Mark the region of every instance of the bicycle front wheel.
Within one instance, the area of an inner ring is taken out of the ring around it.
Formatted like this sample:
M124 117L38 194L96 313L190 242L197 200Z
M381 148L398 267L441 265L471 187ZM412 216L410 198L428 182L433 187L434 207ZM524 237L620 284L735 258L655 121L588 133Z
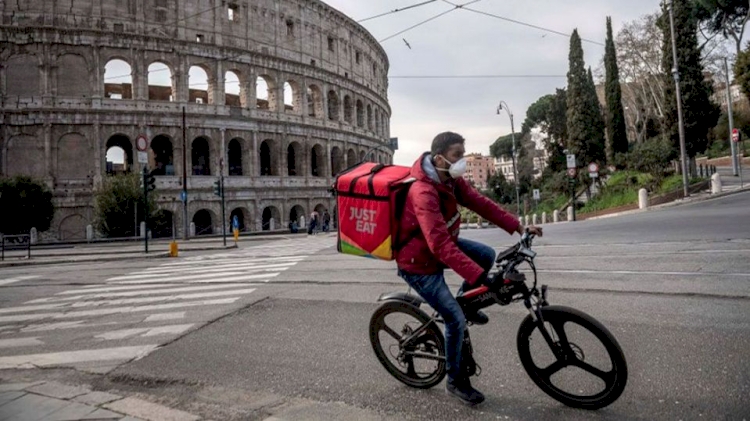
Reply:
M407 303L396 301L389 301L380 306L371 317L369 328L370 340L374 351L378 359L390 374L403 383L411 387L427 389L439 384L446 374L445 361L445 350L443 334L426 313ZM424 325L425 327L413 340L405 342Z
M584 409L599 409L609 405L619 398L624 390L627 380L627 366L622 349L612 334L600 323L592 317L580 311L562 306L548 306L541 309L544 324L551 337L552 347L544 338L537 323L529 315L523 321L518 331L517 346L522 364L533 381L548 395L568 406Z

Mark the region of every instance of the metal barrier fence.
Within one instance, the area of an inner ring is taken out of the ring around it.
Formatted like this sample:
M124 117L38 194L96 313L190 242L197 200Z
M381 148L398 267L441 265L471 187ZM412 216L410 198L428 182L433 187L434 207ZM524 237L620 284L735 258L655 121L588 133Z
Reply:
M31 242L31 236L29 234L25 234L21 235L0 235L0 260L4 260L6 250L10 251L27 250L27 258L31 259L30 258Z

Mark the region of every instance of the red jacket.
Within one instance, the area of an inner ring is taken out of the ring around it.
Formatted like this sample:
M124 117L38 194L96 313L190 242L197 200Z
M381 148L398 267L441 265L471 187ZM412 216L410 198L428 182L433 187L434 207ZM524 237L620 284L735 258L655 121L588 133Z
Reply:
M516 231L519 224L518 219L472 187L462 178L441 183L433 178L436 174L433 167L426 170L434 175L430 177L423 167L423 160L429 153L425 153L412 165L411 174L416 180L410 187L400 222L401 240L412 238L397 251L396 259L398 267L408 273L424 275L438 273L446 266L452 269L465 280L472 284L483 274L484 269L460 250L456 244L459 234L461 220L458 205L468 208L511 234ZM412 234L421 228L421 233Z

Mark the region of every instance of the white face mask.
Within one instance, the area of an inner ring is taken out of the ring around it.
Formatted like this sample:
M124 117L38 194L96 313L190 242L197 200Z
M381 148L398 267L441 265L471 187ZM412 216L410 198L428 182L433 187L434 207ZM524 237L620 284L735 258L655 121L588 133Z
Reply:
M439 155L447 162L451 164L448 170L440 168L436 168L440 171L447 171L451 177L455 179L461 177L466 171L466 159L462 158L457 161L452 163L443 156Z

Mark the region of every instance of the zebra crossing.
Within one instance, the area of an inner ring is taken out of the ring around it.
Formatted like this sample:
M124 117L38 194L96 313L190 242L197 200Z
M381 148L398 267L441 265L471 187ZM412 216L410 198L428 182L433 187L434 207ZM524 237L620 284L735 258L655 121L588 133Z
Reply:
M99 283L76 287L14 305L0 308L0 369L69 365L106 370L126 361L141 358L166 343L250 302L253 294L275 278L317 252L335 244L333 238L316 236L281 240L222 253L189 257L110 277ZM0 287L11 283L15 285L29 278L0 280Z

